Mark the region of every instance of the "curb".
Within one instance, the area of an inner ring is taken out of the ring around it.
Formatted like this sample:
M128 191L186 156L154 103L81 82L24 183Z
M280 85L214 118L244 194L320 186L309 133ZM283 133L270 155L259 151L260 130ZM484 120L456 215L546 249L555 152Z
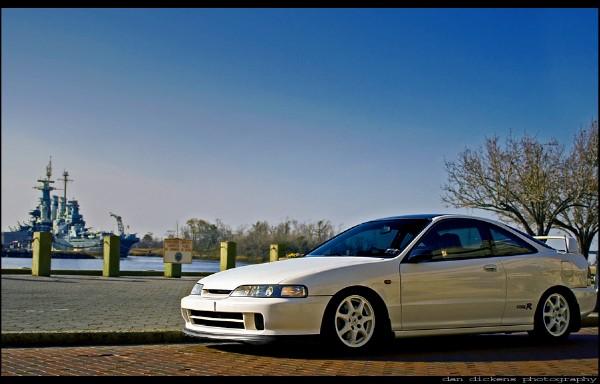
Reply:
M2 347L28 347L41 346L110 345L139 344L170 343L178 343L191 340L180 330L153 330L149 331L85 331L63 332L1 332L1 341Z
M63 332L1 332L1 341L2 347L25 347L48 346L76 346L109 345L146 344L175 343L190 342L190 337L186 336L181 330L175 330L170 329L166 330L132 331L85 331ZM582 319L581 328L592 327L598 327L598 314L594 313Z
M51 270L50 277L57 275L69 275L92 276L103 276L103 270ZM129 271L120 271L118 277L133 276L159 276L164 277L164 271L157 271L153 270L149 271ZM5 275L31 275L31 269L27 268L22 268L20 269L1 269L0 274ZM181 273L182 277L191 276L204 277L212 274L216 272L184 272Z

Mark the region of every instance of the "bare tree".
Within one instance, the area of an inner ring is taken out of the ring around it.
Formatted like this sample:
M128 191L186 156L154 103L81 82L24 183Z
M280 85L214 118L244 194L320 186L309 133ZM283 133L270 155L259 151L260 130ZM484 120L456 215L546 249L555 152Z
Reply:
M321 243L333 236L334 232L333 226L329 220L320 220L316 222L315 230L316 244Z
M184 233L188 231L190 236L192 240L192 245L195 250L197 248L198 232L198 219L196 219L192 218L192 219L187 220L186 224L187 228L185 226L184 229Z
M573 191L564 187L566 182L564 147L554 140L544 144L529 136L525 136L519 139L509 138L504 147L500 146L498 136L486 139L485 146L476 151L468 149L461 153L456 161L447 161L445 165L448 175L447 183L443 187L444 193L442 200L448 204L457 207L476 208L494 212L503 218L519 224L531 235L547 235L559 214L570 208L579 197L568 193Z
M569 232L576 237L580 245L582 253L588 258L590 247L594 237L599 229L598 202L598 162L598 121L594 120L588 129L581 129L575 137L574 144L567 160L568 165L566 169L568 178L567 185L571 195L579 196L572 207L560 213L554 222L558 227Z

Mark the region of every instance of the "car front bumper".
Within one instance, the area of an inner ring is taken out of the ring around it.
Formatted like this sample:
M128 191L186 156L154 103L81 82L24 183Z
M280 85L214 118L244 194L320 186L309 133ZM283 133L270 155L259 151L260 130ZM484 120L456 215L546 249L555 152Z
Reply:
M187 327L187 322L185 327L182 329L183 333L188 336L206 339L224 341L230 341L245 342L255 344L264 344L269 343L275 341L276 336L251 334L239 334L223 332L219 332L215 333L211 332L194 330Z
M322 318L331 296L311 296L304 298L267 298L237 297L215 298L192 295L184 297L181 301L181 310L185 323L184 331L187 335L212 339L258 342L269 341L276 336L315 335L320 333Z

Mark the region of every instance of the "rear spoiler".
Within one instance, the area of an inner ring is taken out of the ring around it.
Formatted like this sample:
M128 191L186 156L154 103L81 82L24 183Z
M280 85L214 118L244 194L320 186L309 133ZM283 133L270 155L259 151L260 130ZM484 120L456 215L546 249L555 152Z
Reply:
M569 253L580 254L581 252L576 238L568 236L558 236L533 236L534 238L542 241L549 240L560 240L564 241L565 249L558 249L559 252L565 253Z

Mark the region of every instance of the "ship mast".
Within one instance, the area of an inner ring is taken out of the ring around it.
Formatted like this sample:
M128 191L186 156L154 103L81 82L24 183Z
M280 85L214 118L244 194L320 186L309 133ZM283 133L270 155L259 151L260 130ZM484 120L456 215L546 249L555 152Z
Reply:
M58 181L60 181L64 183L63 196L64 201L66 202L67 200L67 183L75 180L71 179L68 178L69 174L66 170L64 170L62 179L58 179Z
M51 179L52 175L52 167L51 156L49 162L46 168L46 178L37 180L42 186L36 186L33 188L42 191L41 206L40 205L41 215L41 231L48 231L52 228L51 217L51 212L50 191L56 189L49 184L54 183Z
M52 175L52 166L51 157L50 155L49 162L46 168L46 172L47 180L50 180Z
M43 186L37 186L33 188L37 189L42 190L49 187L51 191L52 190L56 188L52 187L51 186L50 188L49 183L54 183L54 182L51 178L52 174L52 167L51 156L50 156L48 165L46 167L46 178L44 179L38 179L37 181L43 184L41 185Z

